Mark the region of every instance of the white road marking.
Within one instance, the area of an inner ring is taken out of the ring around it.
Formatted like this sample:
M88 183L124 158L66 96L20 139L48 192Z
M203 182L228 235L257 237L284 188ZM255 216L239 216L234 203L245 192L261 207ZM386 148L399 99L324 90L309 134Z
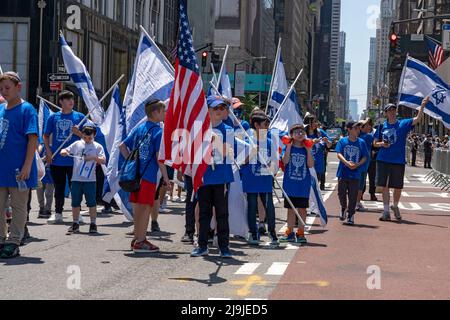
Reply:
M262 263L246 263L242 266L241 266L235 274L236 275L252 275L261 264Z
M276 276L283 276L286 271L289 265L289 263L287 262L274 262L265 274L265 275Z

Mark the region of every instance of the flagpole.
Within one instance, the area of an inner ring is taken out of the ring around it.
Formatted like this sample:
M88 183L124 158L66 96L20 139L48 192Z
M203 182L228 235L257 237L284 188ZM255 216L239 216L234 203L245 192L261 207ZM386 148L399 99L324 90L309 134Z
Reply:
M211 67L213 75L213 79L215 82L216 85L218 82L217 75L214 68L214 66L211 62Z
M226 63L227 58L229 49L229 45L227 45L226 48L222 63L221 69L219 75L217 79L217 84L218 86L221 82L222 76L225 69ZM227 98L231 98L233 97L229 97Z
M275 78L276 71L278 66L278 63L280 59L281 51L281 45L282 39L280 36L277 52L276 59L274 65L270 87L269 91L269 95L267 99L266 110L266 115L268 112L269 104L271 99L271 95Z
M0 66L0 75L4 74L3 73L3 71L1 65Z
M270 127L271 127L284 107L288 99L290 99L290 97L295 88L295 86L300 78L304 70L305 69L302 69L293 83L290 89L284 99L272 121L270 125Z
M39 95L37 95L37 98L43 101L49 105L55 108L60 111L62 111L62 107L61 109L60 107L56 105L44 98Z
M170 67L171 71L175 74L175 70L171 63L170 62L160 49L156 43L155 43L153 39L148 33L145 28L141 25L140 26L141 31L145 33L145 34L149 39L152 43L157 49L159 52L164 58L167 63Z
M270 167L262 156L259 150L257 155L259 159L266 168L268 168L274 180L280 189L282 190L283 194L294 212L299 219L299 223L300 221L304 227L306 224L293 204L290 198L285 191L277 179L275 175L270 171ZM240 128L245 134L248 139L249 140L252 147L257 147L255 144L253 140L243 127L239 119L235 116L233 112L230 112L231 117L232 117L234 122L239 124ZM212 86L216 91L219 95L220 94L217 88L213 83ZM225 97L221 95L224 100L225 98L228 103L230 99Z
M95 108L94 108L90 111L88 113L78 125L78 127L85 123L88 118L94 110L98 108L102 108L101 104L106 98L109 95L125 76L125 74L122 74L121 76L105 94L99 101ZM72 138L73 134L73 132L71 132L69 136L67 138L53 154L52 159L54 159L56 155L60 152L66 143Z

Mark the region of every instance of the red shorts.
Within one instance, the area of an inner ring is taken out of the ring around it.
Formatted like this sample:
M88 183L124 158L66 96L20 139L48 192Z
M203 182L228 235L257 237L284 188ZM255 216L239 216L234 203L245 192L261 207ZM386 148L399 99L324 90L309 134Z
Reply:
M151 183L145 180L142 180L141 185L140 191L135 193L131 193L130 198L130 202L134 204L144 205L148 205L153 206L155 202L155 196L157 187L156 184Z

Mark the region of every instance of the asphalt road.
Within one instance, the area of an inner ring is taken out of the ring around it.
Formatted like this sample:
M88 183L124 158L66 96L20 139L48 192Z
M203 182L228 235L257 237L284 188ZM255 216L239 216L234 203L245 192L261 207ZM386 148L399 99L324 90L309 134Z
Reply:
M244 242L236 240L230 242L234 260L224 260L218 257L218 250L212 249L209 258L190 258L193 246L180 243L184 230L183 205L169 202L170 213L161 215L159 220L162 232L149 234L150 239L162 249L160 254L136 255L129 251L131 238L125 235L133 229L120 213L98 218L99 236L88 236L88 224L81 227L82 235L65 236L71 221L71 212L65 213L66 225L49 226L37 218L37 200L33 197L33 210L31 214L30 232L33 238L21 251L22 257L8 261L0 261L0 299L102 299L201 300L228 299L232 300L271 299L450 299L450 275L447 270L450 263L449 239L450 209L449 194L445 194L425 182L423 177L428 171L416 168L407 168L407 182L402 205L405 220L403 224L378 222L381 203L366 202L373 212L358 214L355 228L343 226L337 218L338 206L335 175L337 164L336 155L330 154L329 161L328 188L324 194L330 218L330 224L324 229L318 226L318 220L311 216L307 220L312 226L309 237L310 245L304 249L291 244L275 250L263 245L259 248L250 247ZM277 229L281 231L285 225L286 213L281 204L277 204ZM381 280L371 280L372 285L381 289L368 290L367 281L378 266Z

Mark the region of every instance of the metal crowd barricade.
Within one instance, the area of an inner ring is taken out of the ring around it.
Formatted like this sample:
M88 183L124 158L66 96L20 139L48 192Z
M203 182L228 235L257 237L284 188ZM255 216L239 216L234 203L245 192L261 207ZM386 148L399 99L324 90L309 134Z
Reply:
M432 162L432 171L425 178L437 187L442 188L440 189L446 191L450 190L450 150L442 149L436 149L434 152Z

